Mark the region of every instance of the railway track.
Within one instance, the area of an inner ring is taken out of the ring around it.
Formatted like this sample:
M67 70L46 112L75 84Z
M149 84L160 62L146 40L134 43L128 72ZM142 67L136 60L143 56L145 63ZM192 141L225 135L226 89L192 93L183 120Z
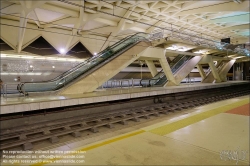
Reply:
M89 130L93 132L98 132L98 128L104 126L109 128L113 128L113 124L118 123L122 125L126 125L130 120L137 122L139 122L141 118L149 119L151 115L152 116L158 116L161 114L167 114L170 112L180 111L186 109L192 108L222 100L223 100L240 96L249 95L250 90L248 86L243 87L228 87L223 89L216 89L198 92L180 93L180 96L186 95L186 98L181 100L172 100L165 102L146 106L120 110L111 111L100 114L101 113L92 114L74 118L64 119L56 121L37 124L31 126L27 126L18 128L14 128L1 131L0 138L1 143L0 146L0 150L3 150L22 146L23 150L29 150L33 148L32 143L40 141L48 140L52 143L56 143L59 141L59 137L61 136L70 134L73 137L80 137L82 131ZM176 96L178 99L178 93Z

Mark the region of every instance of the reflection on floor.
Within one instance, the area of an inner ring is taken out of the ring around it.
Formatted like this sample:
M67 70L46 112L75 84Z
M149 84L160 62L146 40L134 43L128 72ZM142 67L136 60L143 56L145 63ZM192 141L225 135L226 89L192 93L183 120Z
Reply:
M244 96L214 103L198 107L188 110L184 110L178 113L172 113L154 120L143 123L110 133L97 135L99 136L87 139L82 138L77 142L69 142L56 147L55 146L42 149L43 150L75 150L86 151L85 156L85 161L84 165L237 165L249 165L249 96ZM46 165L46 163L38 163L37 165ZM238 156L230 155L230 151ZM52 159L59 161L62 159Z

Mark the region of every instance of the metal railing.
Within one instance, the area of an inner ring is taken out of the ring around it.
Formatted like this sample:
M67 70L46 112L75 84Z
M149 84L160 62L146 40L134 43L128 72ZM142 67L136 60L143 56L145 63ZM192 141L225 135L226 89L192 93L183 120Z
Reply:
M19 96L23 94L19 92L17 88L19 83L4 83L1 87L1 95L6 98L8 97L8 95L18 94Z
M111 88L124 88L122 87L132 88L138 85L134 83L136 82L135 81L132 77L131 79L120 79L110 80L104 83L101 87L102 89ZM138 84L139 86L139 81Z
M191 33L181 31L177 29L171 28L164 28L162 29L157 29L157 31L152 31L151 34L153 40L154 38L154 36L163 36L175 38L183 40L186 40L196 45L204 46L212 49L216 49L229 52L235 53L243 55L248 56L250 55L250 50L240 45L238 45L238 46L218 41L214 40L210 38L204 37L204 33L203 36L195 34L189 34ZM235 49L231 49L230 47L227 46L237 46L232 48L234 48ZM160 38L155 37L157 38L155 40ZM163 34L160 34L161 33Z
M227 80L229 81L233 80L233 76L227 76Z
M195 82L195 78L187 77L186 78L186 83L190 84L194 84Z

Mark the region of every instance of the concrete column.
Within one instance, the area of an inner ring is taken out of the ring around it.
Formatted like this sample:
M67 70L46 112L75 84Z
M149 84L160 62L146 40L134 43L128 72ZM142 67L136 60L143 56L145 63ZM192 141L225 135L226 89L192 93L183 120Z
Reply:
M221 81L226 82L227 80L227 74L235 62L235 60L230 60L229 62L225 63L221 70L220 69L219 75L221 79Z
M198 63L197 68L202 78L202 81L206 76L201 64L199 64Z
M169 65L168 61L166 59L165 54L165 50L164 52L159 60L159 61L164 72L168 80L169 83L170 81L172 85L177 85L173 74Z
M154 62L153 64L153 60L145 60L146 63L151 73L152 77L154 77L158 72L156 68Z
M184 64L177 72L177 74L176 72L174 76L175 78L176 84L179 85L183 79L185 79L187 76L194 68L199 62L202 58L202 56L196 56L194 57ZM167 86L171 86L172 85L171 83L167 83Z
M219 74L212 60L208 63L210 68L215 80L217 83L220 82L221 82L221 80L219 76Z

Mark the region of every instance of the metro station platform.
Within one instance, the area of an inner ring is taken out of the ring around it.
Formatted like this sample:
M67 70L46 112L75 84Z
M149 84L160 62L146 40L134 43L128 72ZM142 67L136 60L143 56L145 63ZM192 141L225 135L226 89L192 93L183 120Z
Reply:
M54 145L48 147L40 145L41 148L34 150L49 151L76 151L84 152L84 163L78 165L249 165L249 114L249 96L242 96L235 98L229 99L190 109L168 114L167 116L162 116L148 120L145 120L140 123L129 123L126 128L119 129L115 128L99 133L82 137L77 140ZM32 166L53 165L71 165L60 163L63 158L55 158L53 159L43 159L43 162L31 164ZM64 159L71 154L65 154ZM59 164L52 163L57 161Z
M30 96L22 97L9 97L7 98L1 97L1 114L15 113L29 111L45 109L70 106L87 104L118 100L144 97L160 95L189 91L206 89L224 87L233 85L246 83L248 81L227 81L229 82L217 83L204 83L182 84L178 85L180 86L159 87L142 88L138 87L134 88L126 88L106 89L102 89L91 93L87 93L79 95L74 95L60 96L54 95L40 96L28 97Z

